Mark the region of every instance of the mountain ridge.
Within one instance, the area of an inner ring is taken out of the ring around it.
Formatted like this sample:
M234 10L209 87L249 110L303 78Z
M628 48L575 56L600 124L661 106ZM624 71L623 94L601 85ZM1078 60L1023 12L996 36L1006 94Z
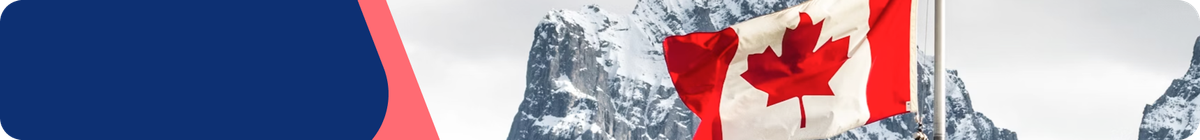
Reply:
M1142 120L1139 130L1139 140L1178 140L1188 138L1194 133L1200 120L1200 115L1197 109L1200 105L1200 100L1195 100L1200 93L1200 37L1198 37L1193 47L1193 54L1191 62L1187 72L1180 78L1174 79L1163 95L1152 104L1148 104L1144 107Z

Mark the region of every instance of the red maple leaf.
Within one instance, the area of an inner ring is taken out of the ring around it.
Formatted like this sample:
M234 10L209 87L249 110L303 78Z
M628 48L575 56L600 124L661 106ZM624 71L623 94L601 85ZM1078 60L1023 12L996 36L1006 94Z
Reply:
M800 97L810 95L834 95L828 83L845 61L849 59L848 55L849 41L845 38L831 40L821 46L819 50L813 51L819 39L823 22L812 24L813 20L806 13L800 13L801 21L795 29L789 29L784 33L781 48L781 54L777 56L769 46L762 54L753 54L748 56L748 70L740 75L756 88L769 94L767 101L767 107L793 98L800 100L801 128L806 126L803 102Z

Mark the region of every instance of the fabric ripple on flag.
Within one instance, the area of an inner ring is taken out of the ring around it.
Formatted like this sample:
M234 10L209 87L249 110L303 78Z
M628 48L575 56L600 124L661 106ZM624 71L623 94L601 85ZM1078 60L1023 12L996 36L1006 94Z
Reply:
M814 139L827 138L888 117L916 111L915 106L907 106L916 96L916 72L914 34L915 6L911 0L811 0L778 12L754 18L716 32L700 32L666 38L663 43L668 69L681 98L691 110L702 119L694 140L742 139Z

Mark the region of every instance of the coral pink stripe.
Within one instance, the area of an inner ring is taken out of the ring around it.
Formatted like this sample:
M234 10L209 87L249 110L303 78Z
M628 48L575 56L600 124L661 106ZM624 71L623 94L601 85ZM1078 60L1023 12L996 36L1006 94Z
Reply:
M407 57L386 0L359 0L362 11L386 73L389 91L387 112L379 130L373 140L434 140L439 139L420 90L410 63Z

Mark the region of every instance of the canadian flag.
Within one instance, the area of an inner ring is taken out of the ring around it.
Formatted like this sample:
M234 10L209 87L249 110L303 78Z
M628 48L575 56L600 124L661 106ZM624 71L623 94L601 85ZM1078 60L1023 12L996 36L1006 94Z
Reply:
M680 97L692 111L702 119L694 140L806 139L829 138L850 130L888 117L916 111L915 101L910 107L909 101L916 99L916 82L915 7L912 0L811 0L778 12L750 19L717 32L700 32L666 38L663 43L668 69Z

